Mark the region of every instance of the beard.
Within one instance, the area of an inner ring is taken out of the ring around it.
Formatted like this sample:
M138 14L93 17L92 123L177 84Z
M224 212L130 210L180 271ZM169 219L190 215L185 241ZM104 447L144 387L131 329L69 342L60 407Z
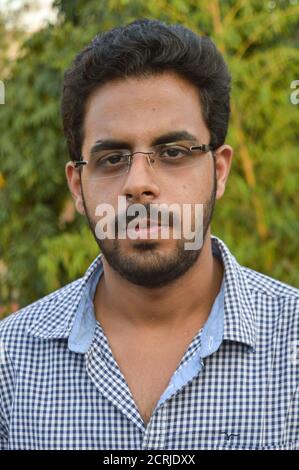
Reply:
M89 214L84 195L81 180L81 188L83 203L89 226L98 245L108 264L122 277L133 284L147 288L160 288L169 285L182 276L195 264L199 257L203 247L207 231L210 225L215 205L217 186L216 172L214 164L214 177L213 188L209 197L203 205L203 223L202 227L203 235L203 243L199 249L190 250L186 250L184 246L186 239L174 240L174 247L170 250L159 249L160 241L153 240L142 243L142 240L134 244L134 253L125 252L121 247L121 242L117 237L113 240L109 239L104 239L100 240L95 233L96 222ZM150 204L144 204L149 218L149 212Z

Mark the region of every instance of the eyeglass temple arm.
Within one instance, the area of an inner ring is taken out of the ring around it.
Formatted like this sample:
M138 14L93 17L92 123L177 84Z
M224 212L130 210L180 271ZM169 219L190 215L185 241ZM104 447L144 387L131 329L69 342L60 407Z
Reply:
M78 168L87 164L87 161L83 160L81 156L80 160L75 161L74 163L74 167L77 168Z
M202 144L198 146L194 146L190 147L190 150L200 150L204 152L207 152L214 149L213 148L211 145L207 144Z

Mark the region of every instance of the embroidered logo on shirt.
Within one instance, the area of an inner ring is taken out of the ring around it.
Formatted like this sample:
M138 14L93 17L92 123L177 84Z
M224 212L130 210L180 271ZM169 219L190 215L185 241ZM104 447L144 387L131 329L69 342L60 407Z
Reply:
M234 437L238 437L241 435L239 434L229 433L225 431L220 433L221 434L225 434L226 438L227 441L232 440L230 439Z

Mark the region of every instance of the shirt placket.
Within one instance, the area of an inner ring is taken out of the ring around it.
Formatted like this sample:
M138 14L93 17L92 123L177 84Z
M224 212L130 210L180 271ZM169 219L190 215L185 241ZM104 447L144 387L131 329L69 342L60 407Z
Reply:
M94 340L91 347L87 353L85 358L86 362L86 369L89 376L95 386L103 396L135 425L142 431L144 430L144 425L125 379L113 357L111 349L99 324L97 324Z
M158 450L165 449L166 440L168 431L168 407L167 403L163 403L165 404L156 409L151 418L145 430L142 445L142 450Z

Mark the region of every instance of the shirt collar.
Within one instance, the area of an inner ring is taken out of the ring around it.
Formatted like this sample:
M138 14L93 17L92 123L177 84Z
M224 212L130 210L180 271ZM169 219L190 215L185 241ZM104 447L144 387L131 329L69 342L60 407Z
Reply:
M90 266L83 277L45 297L37 302L35 308L36 313L29 325L27 330L30 335L43 339L68 338L69 348L76 352L85 352L91 343L96 325L93 308L86 308L93 297L99 278L103 272L102 255L99 255ZM255 324L254 311L251 304L251 294L247 285L246 276L242 268L226 246L219 238L211 236L213 254L221 258L224 266L224 282L225 286L224 303L224 326L223 339L240 342L255 347Z
M31 335L43 339L64 339L69 337L79 311L80 314L82 303L89 297L91 288L90 284L97 272L99 277L103 271L102 256L100 253L89 267L83 277L63 287L41 299L30 306L26 309L34 308L35 313L32 317L32 320L28 322L27 332Z
M245 269L240 265L224 243L218 237L212 236L212 249L214 254L220 253L224 267L224 281L225 285L224 308L225 315L224 322L224 333L223 338L226 340L239 342L245 344L254 348L256 339L255 322L255 310L252 303L251 297L252 295L248 285Z

